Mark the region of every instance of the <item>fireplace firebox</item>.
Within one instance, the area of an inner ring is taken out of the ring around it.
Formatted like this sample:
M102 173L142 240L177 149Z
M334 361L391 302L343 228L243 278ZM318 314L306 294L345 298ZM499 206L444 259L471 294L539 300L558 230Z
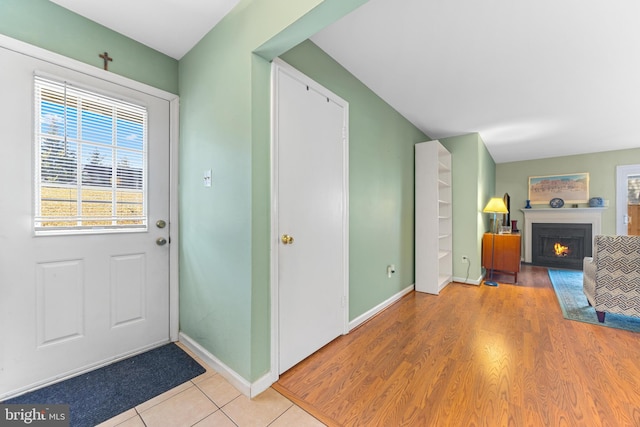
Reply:
M532 264L542 266L575 269L582 270L583 258L587 256L592 256L592 225L580 223L532 223Z

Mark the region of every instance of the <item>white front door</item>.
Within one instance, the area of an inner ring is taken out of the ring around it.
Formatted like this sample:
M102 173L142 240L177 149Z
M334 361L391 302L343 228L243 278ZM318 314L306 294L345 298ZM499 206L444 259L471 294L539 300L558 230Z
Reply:
M0 62L2 66L0 117L2 155L0 159L0 178L3 182L0 212L0 335L0 399L165 343L169 341L169 244L157 244L156 239L169 240L169 101L0 47ZM74 235L34 235L35 196L34 191L34 174L37 157L34 145L34 72L70 81L83 87L146 107L148 114L148 180L147 199L148 231ZM155 225L158 220L166 220L167 226L161 229Z
M616 190L617 194L616 205L616 230L618 235L640 235L640 165L622 165L617 167L617 179Z
M347 183L347 103L282 62L278 62L274 67L274 118L277 186L276 193L277 217L274 236L277 246L277 258L278 314L279 358L278 373L282 373L338 336L347 332Z

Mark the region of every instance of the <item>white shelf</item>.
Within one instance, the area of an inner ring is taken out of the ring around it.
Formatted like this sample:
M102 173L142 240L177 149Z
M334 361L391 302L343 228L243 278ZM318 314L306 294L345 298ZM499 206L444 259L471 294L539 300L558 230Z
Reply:
M451 209L452 205L451 154L437 141L429 141L415 145L415 198L416 213L415 286L417 291L438 294L442 288L451 282L453 266L452 241L452 224Z

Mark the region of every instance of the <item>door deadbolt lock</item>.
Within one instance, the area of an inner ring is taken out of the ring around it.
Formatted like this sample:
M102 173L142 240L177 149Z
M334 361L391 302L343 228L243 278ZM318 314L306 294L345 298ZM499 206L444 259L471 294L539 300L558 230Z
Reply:
M156 239L156 243L158 246L162 246L166 244L167 242L167 240L163 237L158 237L160 238Z
M157 228L162 229L166 227L166 221L162 220L158 220L156 223Z
M294 240L295 239L291 236L287 234L283 234L281 238L282 243L286 245L289 244L293 244Z

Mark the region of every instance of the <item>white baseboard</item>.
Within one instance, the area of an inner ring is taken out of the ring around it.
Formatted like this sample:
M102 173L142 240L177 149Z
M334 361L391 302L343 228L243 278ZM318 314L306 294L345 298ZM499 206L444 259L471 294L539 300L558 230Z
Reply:
M249 382L225 364L187 335L180 331L179 337L181 342L212 368L221 375L242 393L251 398L256 396L269 388L278 378L270 372L267 373L253 383ZM410 292L414 290L413 284L406 288L349 322L349 330L353 329L383 310Z
M414 290L415 286L412 284L398 293L386 300L349 322L349 330L352 330L356 327L363 323L389 306L410 292Z
M459 283L467 284L480 285L484 279L484 275L481 275L479 278L475 279L471 279L463 277L453 277L452 280Z
M191 338L182 332L179 333L180 342L192 351L208 365L224 378L238 390L246 396L253 397L259 393L252 394L252 384L226 365L207 350Z
M271 387L271 385L277 381L277 377L274 377L271 372L267 372L267 373L257 380L251 384L250 393L251 393L249 397L253 398L257 396Z

